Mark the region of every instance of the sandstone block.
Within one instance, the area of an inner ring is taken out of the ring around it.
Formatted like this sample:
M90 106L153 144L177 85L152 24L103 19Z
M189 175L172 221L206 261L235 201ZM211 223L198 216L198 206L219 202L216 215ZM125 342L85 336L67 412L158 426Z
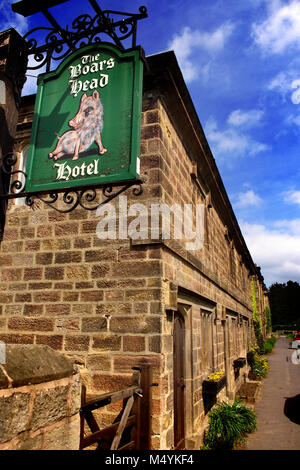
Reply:
M112 250L106 249L108 250L94 250L86 251L85 254L85 262L95 262L100 261L100 262L108 260L111 261L116 261L117 259L117 250Z
M36 335L36 344L46 345L56 350L62 350L63 339L63 335L48 335L44 334L46 335Z
M70 388L71 397L71 401L69 411L69 415L72 416L79 412L81 407L81 397L82 383L80 374L77 374L74 378Z
M24 315L27 316L38 316L43 315L44 307L43 305L37 305L25 304L24 307Z
M64 279L64 268L62 267L46 267L45 272L45 279L48 280L57 280Z
M103 291L99 290L96 290L92 291L92 290L90 291L80 292L80 301L87 302L98 302L103 300Z
M106 331L107 329L107 322L105 318L101 317L97 317L83 318L82 321L82 332L95 332Z
M79 298L79 292L64 292L63 295L63 301L69 302L73 302L78 300Z
M43 390L35 396L33 406L32 416L31 423L31 429L34 430L41 428L47 425L63 419L67 414L68 386L59 386L47 390Z
M93 279L102 278L106 276L109 272L110 270L110 266L107 264L98 264L92 266L91 275L91 276Z
M20 268L10 268L6 269L2 269L1 278L2 281L5 282L17 281L21 280L22 274L22 269Z
M101 392L108 392L121 389L126 388L132 384L132 373L128 376L121 375L99 374L94 374L92 378L92 384L93 390Z
M42 450L43 434L39 433L32 436L31 437L28 431L27 433L23 434L19 437L19 440L16 445L14 450Z
M44 238L51 237L53 233L53 229L52 225L41 225L37 227L37 237L40 238ZM34 238L33 236L32 238Z
M23 279L26 280L41 280L43 271L42 268L25 268L24 270L24 274Z
M31 302L32 298L30 293L20 293L22 294L16 293L15 296L15 302Z
M78 281L85 280L89 279L89 268L85 266L81 265L74 265L72 266L66 266L66 278L69 280L73 280Z
M8 320L8 327L9 329L29 331L53 331L53 321L49 319L43 318L27 318L13 317Z
M29 413L29 405L30 397L29 393L19 393L15 392L12 396L6 397L0 397L0 442L4 442L12 438L17 435L21 432L25 430L27 426Z
M143 354L145 355L113 355L113 362L114 372L119 373L129 373L132 371L132 367L140 366L143 364L151 364L153 367L153 371L159 373L160 371L161 359L161 355L149 355Z
M73 223L56 224L55 227L55 236L60 237L60 236L71 235L77 234L79 228L78 223L73 222Z
M112 276L121 277L145 277L149 276L153 277L159 275L161 271L160 261L134 262L127 261L125 262L121 262L116 264L112 266Z
M159 301L161 297L161 293L160 289L129 289L131 290L126 290L125 297L126 299L134 301L138 301L155 300Z
M82 253L78 251L70 251L66 252L60 252L55 254L55 262L56 264L75 263L80 263L82 260Z
M139 336L129 335L123 337L123 350L125 351L138 352L145 351L145 337L143 336Z
M44 292L37 292L33 293L33 301L38 303L45 302L56 302L60 300L60 292L52 291Z
M159 333L161 328L161 318L157 317L133 316L131 317L115 317L111 318L110 325L110 331L117 333L129 333L134 331L136 333Z
M80 327L79 322L79 318L75 318L71 317L73 318L60 318L56 320L56 327L58 330L65 331L79 331Z
M9 344L32 344L34 340L34 336L29 334L15 334L9 333L7 334L0 334L0 340L4 342L6 345Z
M68 336L68 334L65 338L65 350L68 351L87 351L89 347L89 340L90 340L89 336L81 335L75 336Z
M45 306L45 311L46 315L55 316L63 315L67 315L70 313L71 309L71 308L70 304L61 304L53 303L55 304L50 304Z
M111 367L111 356L110 356L106 354L92 354L94 355L89 355L87 359L87 368L90 370L110 371Z
M93 336L93 340L92 347L94 349L98 349L104 351L117 351L121 349L121 336L119 335L107 334L100 334L102 335Z
M45 265L47 264L51 264L53 259L53 253L38 253L36 256L36 263L39 264Z

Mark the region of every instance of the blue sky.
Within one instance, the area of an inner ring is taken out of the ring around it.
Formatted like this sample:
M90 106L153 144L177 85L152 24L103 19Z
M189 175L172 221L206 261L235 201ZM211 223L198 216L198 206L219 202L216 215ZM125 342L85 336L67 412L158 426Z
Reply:
M140 1L99 0L100 8L136 12L141 5L146 5L149 18L139 21L137 42L144 48L146 56L168 50L174 50L193 101L254 262L261 267L267 285L276 282L285 282L289 279L300 282L300 71L300 0L159 0ZM13 27L23 34L33 27L48 23L40 13L26 19L10 11L10 0L2 0L0 7L0 30ZM63 26L70 23L79 14L93 12L88 0L70 0L50 10ZM23 94L35 93L35 79L29 76Z

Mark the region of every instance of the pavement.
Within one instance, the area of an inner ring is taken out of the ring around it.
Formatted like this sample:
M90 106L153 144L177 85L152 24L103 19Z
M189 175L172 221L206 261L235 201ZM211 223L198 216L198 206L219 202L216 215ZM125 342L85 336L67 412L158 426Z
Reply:
M300 450L300 363L296 364L292 363L292 355L295 350L289 348L290 342L284 337L279 337L271 354L266 356L270 365L267 377L262 380L262 387L255 406L257 418L257 430L253 433L248 435L245 450Z

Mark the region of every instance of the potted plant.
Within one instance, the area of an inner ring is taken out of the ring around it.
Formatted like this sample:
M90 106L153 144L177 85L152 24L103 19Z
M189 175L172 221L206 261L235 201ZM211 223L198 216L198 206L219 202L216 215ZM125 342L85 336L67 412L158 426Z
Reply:
M246 358L242 357L240 357L238 358L233 361L234 367L235 368L243 368L241 367L245 366L246 362Z
M226 377L222 371L218 371L208 376L206 380L203 381L202 386L202 390L204 394L211 394L215 395L220 392L221 389L225 387L226 383Z
M247 354L247 361L250 366L252 366L254 361L255 353L255 352L254 348L251 348Z

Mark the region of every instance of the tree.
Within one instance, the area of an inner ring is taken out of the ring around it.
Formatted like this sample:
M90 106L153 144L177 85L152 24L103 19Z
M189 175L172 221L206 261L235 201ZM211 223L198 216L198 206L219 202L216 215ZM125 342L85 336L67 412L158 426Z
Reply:
M270 307L272 314L272 323L274 326L279 325L284 325L295 328L295 324L300 326L300 285L296 282L290 280L286 283L275 283L270 286L269 291L269 297Z

